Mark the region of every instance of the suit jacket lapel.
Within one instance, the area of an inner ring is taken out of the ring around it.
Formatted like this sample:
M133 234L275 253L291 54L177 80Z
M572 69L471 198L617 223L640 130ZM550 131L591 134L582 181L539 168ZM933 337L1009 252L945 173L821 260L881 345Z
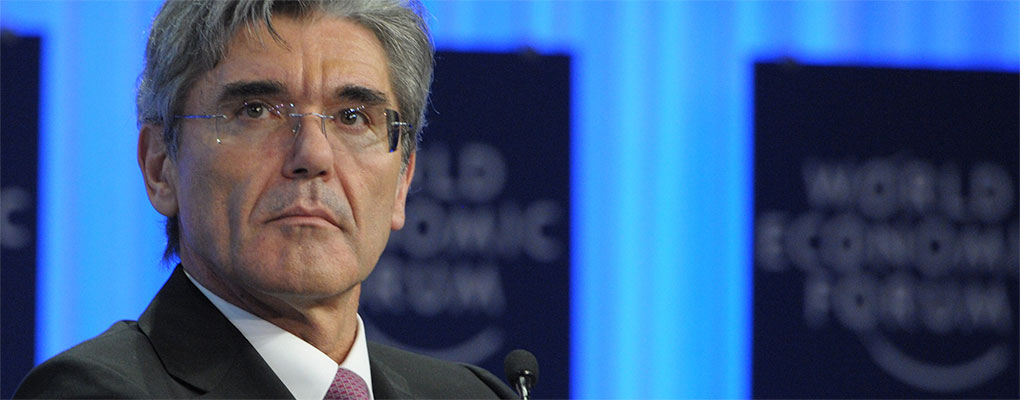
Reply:
M374 344L370 342L368 345L369 358L372 377L373 395L375 399L403 399L416 398L410 392L406 379L388 365L386 360L377 352L373 351Z
M213 398L293 398L293 396L245 338L185 276L182 268L179 264L167 282L139 319L139 327L149 338L167 370L174 377L195 389L201 396Z

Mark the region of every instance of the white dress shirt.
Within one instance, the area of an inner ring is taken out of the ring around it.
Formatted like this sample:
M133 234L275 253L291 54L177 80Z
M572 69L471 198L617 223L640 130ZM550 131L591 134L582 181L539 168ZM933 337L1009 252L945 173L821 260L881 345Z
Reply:
M242 334L253 346L296 399L308 399L321 400L329 388L339 367L347 368L361 377L368 384L369 394L373 400L371 373L363 322L358 314L357 318L358 324L355 340L345 360L339 365L325 354L307 342L267 321L222 299L189 276L188 277L214 305Z

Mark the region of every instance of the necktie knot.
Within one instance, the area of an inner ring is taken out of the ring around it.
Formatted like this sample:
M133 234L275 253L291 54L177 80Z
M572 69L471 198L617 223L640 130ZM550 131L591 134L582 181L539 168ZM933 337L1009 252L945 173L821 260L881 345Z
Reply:
M333 381L325 395L323 400L370 400L369 392L366 382L358 375L349 369L343 368L339 368L335 376Z

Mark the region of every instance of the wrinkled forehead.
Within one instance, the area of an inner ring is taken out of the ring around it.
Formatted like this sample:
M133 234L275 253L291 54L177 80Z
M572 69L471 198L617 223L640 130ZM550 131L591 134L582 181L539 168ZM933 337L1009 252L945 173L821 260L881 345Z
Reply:
M389 72L389 61L381 44L372 31L349 19L316 14L300 17L278 16L273 19L273 30L262 24L249 26L236 33L228 43L223 57L218 64L199 79L189 97L188 104L209 107L231 97L244 96L267 96L296 103L325 103L356 100L396 107Z

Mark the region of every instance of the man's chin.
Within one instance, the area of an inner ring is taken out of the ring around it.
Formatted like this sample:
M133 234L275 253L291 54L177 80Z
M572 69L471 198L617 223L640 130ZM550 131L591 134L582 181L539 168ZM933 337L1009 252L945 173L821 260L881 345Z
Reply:
M353 287L358 286L363 279L357 267L337 265L333 263L304 263L283 262L271 264L264 264L256 268L242 272L247 276L245 280L253 288L262 293L279 297L306 298L321 298L341 295L350 291Z

